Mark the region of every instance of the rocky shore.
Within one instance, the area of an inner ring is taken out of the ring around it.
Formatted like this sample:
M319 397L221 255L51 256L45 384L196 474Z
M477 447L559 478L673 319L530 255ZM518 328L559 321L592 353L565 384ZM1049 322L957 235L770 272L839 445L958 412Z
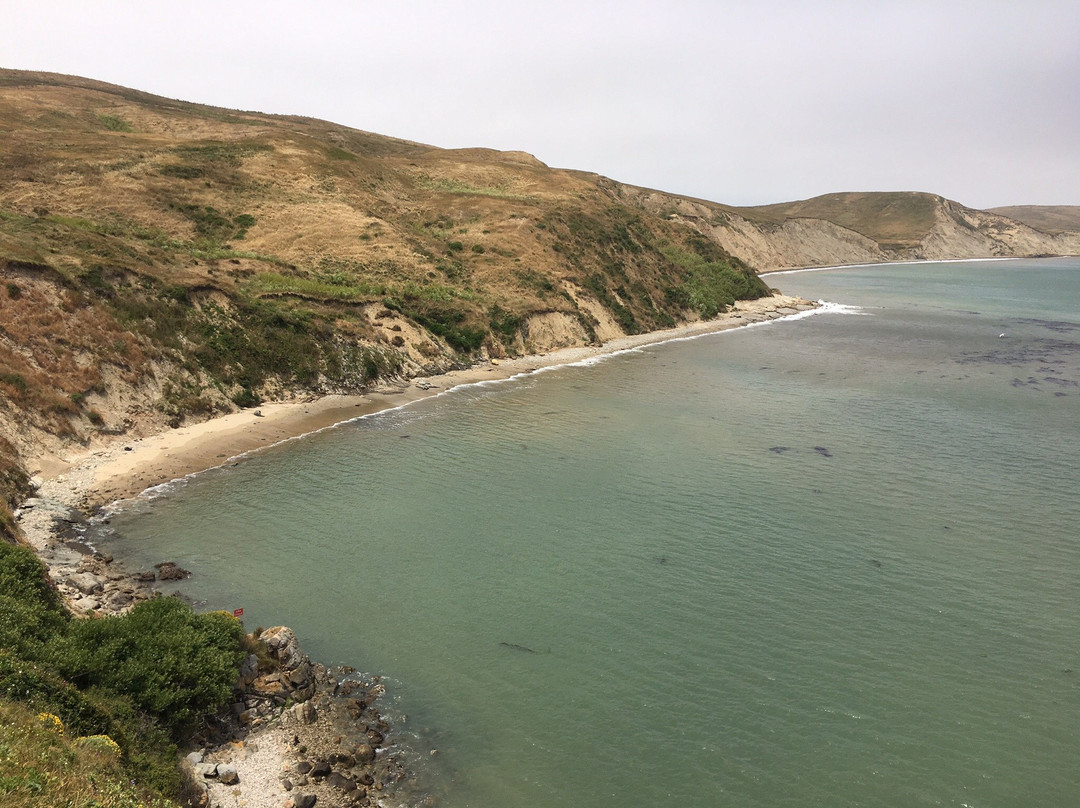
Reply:
M377 700L386 691L377 677L365 677L348 667L330 667L314 662L302 651L293 630L280 625L251 635L262 650L244 659L231 701L221 713L206 717L181 765L196 801L207 808L290 808L416 805L434 805L433 798L422 793L405 760L417 750L405 750L394 741L393 729L378 711ZM129 570L121 561L97 551L94 542L99 525L74 506L79 492L78 473L48 481L34 479L35 493L15 513L25 537L48 568L49 576L75 613L89 618L123 613L140 602L162 594L161 587L188 577L191 573L166 560L147 570Z
M347 667L328 668L312 661L301 651L293 631L279 626L260 633L272 664L270 672L262 673L267 663L252 655L245 661L235 699L225 715L214 717L197 741L201 747L187 755L183 765L194 788L204 793L207 806L230 808L245 806L280 806L284 808L310 808L315 805L333 808L394 804L433 805L434 801L419 795L406 763L407 752L394 743L392 729L375 705L384 688L377 677L366 678Z

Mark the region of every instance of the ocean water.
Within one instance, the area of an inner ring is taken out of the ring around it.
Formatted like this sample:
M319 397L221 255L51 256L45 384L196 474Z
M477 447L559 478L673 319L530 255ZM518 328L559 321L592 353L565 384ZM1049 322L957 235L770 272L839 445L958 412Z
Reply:
M410 749L439 804L451 808L586 808L638 806L1066 806L1080 800L1080 259L876 266L769 276L781 290L835 303L813 316L640 349L598 362L465 389L313 435L197 477L113 516L112 550L147 565L169 558L196 572L182 590L213 608L244 608L247 627L291 624L312 656L385 675L395 741Z

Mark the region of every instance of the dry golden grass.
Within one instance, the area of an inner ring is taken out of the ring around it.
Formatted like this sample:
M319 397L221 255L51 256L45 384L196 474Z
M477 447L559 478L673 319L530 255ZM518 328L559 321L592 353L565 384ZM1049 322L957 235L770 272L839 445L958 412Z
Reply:
M861 234L877 242L885 250L900 250L918 245L935 224L937 211L943 200L936 195L914 192L886 192L864 193L850 192L829 194L805 200L764 206L731 209L752 221L778 223L791 218L810 218L830 221Z
M380 375L451 366L481 352L500 357L525 350L522 327L533 316L555 313L572 325L549 335L576 341L663 328L694 315L689 290L695 265L670 260L668 246L700 253L705 263L724 259L723 251L692 229L624 201L618 185L590 174L551 169L529 154L481 149L444 150L305 118L223 110L158 97L77 77L0 70L0 271L20 292L0 300L0 395L41 428L86 439L93 414L79 397L104 395L102 378L118 375L136 386L154 363L161 387L153 407L173 421L237 404L246 406L284 389L352 390ZM367 316L372 308L391 310L408 339Z

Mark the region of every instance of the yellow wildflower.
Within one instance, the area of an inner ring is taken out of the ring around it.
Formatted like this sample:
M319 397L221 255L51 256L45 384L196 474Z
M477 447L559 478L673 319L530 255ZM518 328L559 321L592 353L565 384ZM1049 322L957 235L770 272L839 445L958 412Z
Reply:
M45 712L43 712L38 714L37 719L49 728L55 730L58 734L63 735L64 733L64 726L60 718L54 714Z
M81 737L76 740L77 745L86 747L95 751L106 753L114 756L119 757L121 753L120 747L110 736L102 734Z

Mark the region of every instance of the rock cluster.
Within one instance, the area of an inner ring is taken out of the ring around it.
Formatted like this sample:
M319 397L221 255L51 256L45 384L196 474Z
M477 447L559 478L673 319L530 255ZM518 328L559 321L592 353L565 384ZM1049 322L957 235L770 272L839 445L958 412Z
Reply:
M227 714L218 716L216 725L201 739L205 747L187 757L190 777L205 790L207 806L226 808L244 800L251 804L296 808L315 805L339 808L374 805L409 776L394 746L386 740L391 728L373 705L384 689L377 679L359 678L353 669L345 667L330 668L311 661L300 648L293 630L279 625L258 635L266 650L266 659L251 655L242 666L234 702Z
M117 614L125 611L137 603L154 596L153 584L158 581L176 581L189 577L191 573L170 560L156 565L155 569L133 572L114 560L112 556L95 550L95 533L103 527L89 520L79 511L56 500L38 496L26 500L17 511L17 517L24 526L36 524L41 529L35 532L48 537L44 542L35 543L35 550L48 567L50 578L74 612L84 614Z

